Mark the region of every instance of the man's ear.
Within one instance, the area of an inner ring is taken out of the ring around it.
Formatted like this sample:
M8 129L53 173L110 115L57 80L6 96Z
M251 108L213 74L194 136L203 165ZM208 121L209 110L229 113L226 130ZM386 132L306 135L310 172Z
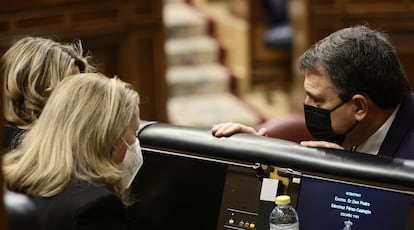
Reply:
M355 106L354 105L355 112L354 110L354 115L356 120L360 121L364 119L368 112L368 100L364 95L360 94L356 94L352 97L351 101L352 100Z

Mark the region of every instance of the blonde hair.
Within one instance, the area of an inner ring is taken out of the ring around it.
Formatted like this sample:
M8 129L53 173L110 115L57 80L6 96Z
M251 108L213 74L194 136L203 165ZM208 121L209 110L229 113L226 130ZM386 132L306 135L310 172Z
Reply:
M136 117L139 100L138 94L130 85L115 78L108 78L101 74L93 73L74 75L63 80L52 93L41 115L34 126L26 134L17 148L4 155L3 164L4 180L7 188L34 196L49 197L57 194L72 182L83 182L103 184L116 193L127 203L129 198L122 187L121 179L121 173L116 164L112 159L116 141L120 139L131 123Z
M3 56L2 59L4 82L4 116L6 120L21 129L26 130L30 129L33 123L39 116L51 92L61 80L72 74L74 67L78 67L83 72L91 72L95 70L88 62L89 57L83 57L83 51L80 41L70 44L65 44L59 43L50 39L38 37L26 37L19 40L10 47Z

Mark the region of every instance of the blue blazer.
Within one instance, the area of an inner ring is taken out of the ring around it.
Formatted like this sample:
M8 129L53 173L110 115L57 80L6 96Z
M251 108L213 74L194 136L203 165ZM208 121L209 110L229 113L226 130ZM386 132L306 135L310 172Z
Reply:
M397 158L414 159L414 94L410 91L405 97L402 102L394 120L380 148L378 155L388 156L390 157Z

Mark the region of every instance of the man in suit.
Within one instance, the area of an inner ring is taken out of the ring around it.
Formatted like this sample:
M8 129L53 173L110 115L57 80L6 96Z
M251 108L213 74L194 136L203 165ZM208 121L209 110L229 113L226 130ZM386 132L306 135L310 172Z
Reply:
M307 128L317 141L302 141L301 145L313 147L346 148L369 154L386 155L392 157L414 159L414 95L411 91L408 81L396 55L395 51L385 34L364 26L354 26L356 27L345 28L333 33L315 44L300 57L299 64L300 70L304 72L304 87L306 94L304 109ZM212 134L218 137L229 136L238 132L243 132L258 135L266 135L266 129L256 130L250 127L235 123L224 123L212 126Z

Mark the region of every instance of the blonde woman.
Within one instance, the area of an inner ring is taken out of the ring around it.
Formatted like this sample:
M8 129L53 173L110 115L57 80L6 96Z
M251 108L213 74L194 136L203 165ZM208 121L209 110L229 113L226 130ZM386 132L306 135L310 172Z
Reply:
M139 97L137 92L132 89L130 85L114 78L108 78L98 73L87 73L74 75L63 80L52 93L43 110L42 114L32 127L23 137L20 144L12 151L4 155L3 160L4 181L7 188L13 191L24 193L32 197L36 206L42 229L100 229L127 229L128 225L125 205L130 203L129 196L125 194L128 188L143 162L139 142L136 136L140 121L139 112Z
M70 75L82 72L90 72L94 70L92 66L88 63L88 57L84 57L82 47L80 41L73 44L65 44L54 41L50 39L38 37L25 37L14 43L6 52L2 58L2 68L4 80L4 116L8 124L5 130L5 138L4 143L11 148L16 144L14 140L18 134L30 129L33 123L39 116L49 96L52 91L60 81Z

